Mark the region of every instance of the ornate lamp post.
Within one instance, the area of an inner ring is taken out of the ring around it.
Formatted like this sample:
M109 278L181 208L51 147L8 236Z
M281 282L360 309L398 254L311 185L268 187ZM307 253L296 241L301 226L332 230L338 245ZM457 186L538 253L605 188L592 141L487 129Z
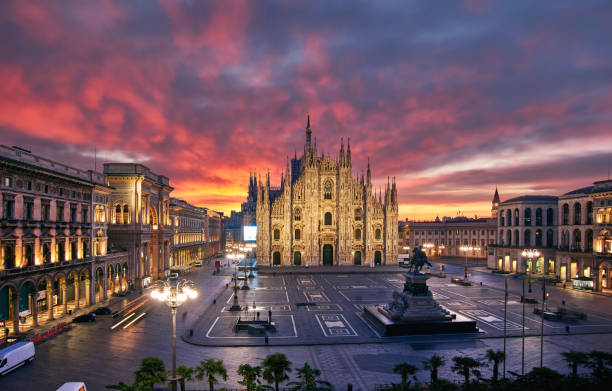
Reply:
M531 293L532 291L532 281L530 278L530 273L532 269L533 262L533 258L536 257L536 258L540 256L540 251L533 249L524 249L521 254L528 259L528 266L527 270L528 284L529 285L528 292ZM524 352L525 338L525 302L526 300L525 295L525 291L524 278L523 280L523 284L522 317L522 375L524 375L524 358L525 350ZM542 358L543 350L543 327L544 313L543 315L544 308L542 308L541 335L541 365L542 367L543 356Z
M462 251L465 253L465 265L464 269L465 275L465 280L467 280L469 276L469 269L467 263L468 252L473 251L479 251L480 249L479 247L465 246L461 246L460 249Z
M198 296L198 292L194 289L194 283L188 280L174 281L169 280L165 281L161 280L156 282L151 293L151 297L162 302L164 302L171 308L172 318L172 376L170 380L172 384L172 390L176 391L177 387L176 364L176 316L177 308L188 299L194 299Z

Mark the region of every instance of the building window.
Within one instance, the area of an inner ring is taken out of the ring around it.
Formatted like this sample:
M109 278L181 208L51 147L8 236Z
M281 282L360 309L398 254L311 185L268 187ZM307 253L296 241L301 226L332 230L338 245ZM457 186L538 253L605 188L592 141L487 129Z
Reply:
M295 232L295 240L300 240L301 234L300 229L296 229Z
M356 229L355 232L355 240L361 240L361 231L360 229Z
M280 230L276 229L274 231L274 240L279 240L280 238Z
M355 209L355 215L354 217L355 221L361 221L362 210L360 208L356 208L358 209Z
M332 225L332 214L330 212L326 212L324 216L324 224L327 225Z
M536 210L535 225L538 226L542 226L542 210L541 208L537 208Z
M299 208L295 208L294 213L294 220L296 221L300 221L301 219L301 210Z
M12 178L8 177L5 177L3 181L4 186L9 188L13 186L13 182Z
M33 245L31 244L26 244L25 247L24 261L22 266L30 266L34 264L34 258Z
M81 219L82 223L87 223L88 217L88 209L85 205L81 205L81 210L82 214Z
M129 222L129 208L127 204L123 206L123 224L128 224Z
M33 220L34 204L32 199L26 199L24 202L24 220L28 220L29 221Z
M49 244L45 243L44 243L42 247L42 260L44 264L49 263L51 260L51 254L49 246Z
M527 247L531 246L531 231L528 229L527 228L524 232L524 246Z
M375 231L375 238L376 240L380 240L381 238L381 230L377 228Z
M56 205L57 209L56 221L61 222L65 221L64 220L64 204L59 202L58 201Z
M514 210L514 224L515 226L519 226L519 212L518 208Z
M592 225L593 223L593 203L594 202L590 201L588 203L587 201L586 212L586 224L588 225Z
M327 180L324 185L324 199L329 200L333 199L332 198L332 192L333 184L331 180Z
M537 229L535 235L535 246L538 247L542 247L542 231L541 229Z
M11 269L15 267L15 256L14 245L10 244L5 244L2 248L2 268L5 269Z
M3 200L3 218L6 219L13 219L14 213L14 201L12 198L8 198L7 195L4 195Z
M77 219L77 209L76 205L71 205L70 208L70 221L74 223Z
M563 225L568 225L569 223L569 206L568 204L564 204L563 206L562 213L562 221Z
M581 223L581 204L579 203L575 203L574 208L574 225L580 225Z
M48 201L41 201L41 220L44 221L48 221L49 219L49 212L50 206Z
M105 222L105 207L101 205L96 205L95 210L95 222L97 223L101 223Z
M547 213L546 222L547 226L553 226L554 224L554 212L553 208L549 208L547 209Z
M525 226L531 226L531 217L532 219L531 212L531 208L526 208L524 211L524 222Z

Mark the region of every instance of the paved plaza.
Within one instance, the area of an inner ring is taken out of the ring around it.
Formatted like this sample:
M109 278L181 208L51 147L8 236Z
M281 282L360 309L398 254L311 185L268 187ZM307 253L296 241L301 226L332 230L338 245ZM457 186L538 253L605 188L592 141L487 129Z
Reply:
M271 306L273 321L278 324L277 335L270 334L270 345L266 346L262 337L241 332L236 335L230 327L237 314L226 311L231 304L230 271L214 276L210 267L204 267L187 276L198 284L201 294L198 300L180 307L178 318L178 334L187 336L192 328L195 334L189 343L179 338L177 342L177 364L193 366L208 358L223 359L231 378L219 385L237 389L236 370L241 363L259 364L267 354L278 352L285 353L295 368L306 362L322 371L322 377L343 390L350 382L355 390L372 390L375 384L398 382L400 377L392 372L393 366L404 361L422 368L421 361L435 353L442 355L449 361L455 355L468 355L484 361L485 349L503 349L503 328L497 319L503 319L503 278L480 268L474 269L472 287L452 286L449 277L460 274L462 265L448 264L449 276L445 279L430 278L430 286L440 303L455 311L477 320L481 333L465 335L431 335L381 339L360 317L362 305L388 302L393 289L401 289L403 282L402 273L372 273L370 269L341 268L334 274L309 273L299 274L262 274L249 282L252 289L239 292L240 303L254 304L263 319L267 318L267 309ZM163 303L148 302L139 309L147 314L127 327L111 328L118 320L100 316L96 323L75 325L73 330L37 346L36 361L0 379L0 389L53 389L66 381L85 380L90 390L103 390L105 385L121 381L131 382L141 359L152 356L162 358L169 369L171 365L170 336L171 332L170 311ZM584 309L588 313L587 320L569 324L571 335L566 336L565 323L545 322L544 364L564 373L568 371L559 353L571 350L612 350L612 310L609 297L551 287L550 306L563 305ZM521 372L521 326L520 280L509 277L510 293L508 311L509 329L507 370ZM527 307L526 369L539 365L539 319ZM441 376L458 380L448 364L441 369ZM208 389L204 381L189 384L187 389ZM420 371L417 376L425 382L428 372ZM301 307L295 304L311 302L318 305ZM491 376L486 368L483 376ZM540 292L535 285L532 292Z

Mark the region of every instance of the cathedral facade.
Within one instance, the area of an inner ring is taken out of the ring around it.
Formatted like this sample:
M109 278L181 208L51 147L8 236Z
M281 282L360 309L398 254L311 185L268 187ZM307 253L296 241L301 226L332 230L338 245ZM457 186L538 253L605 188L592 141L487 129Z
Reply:
M388 182L382 195L379 191L378 199L373 192L369 160L366 176L353 177L349 139L346 152L342 141L338 157L318 155L316 144L311 142L312 135L309 116L306 128L306 140L302 156L287 160L285 175L281 175L281 187L271 187L269 172L265 177L265 183L252 177L248 196L256 200L257 248L257 262L262 265L349 265L396 264L398 260L398 205L396 184Z

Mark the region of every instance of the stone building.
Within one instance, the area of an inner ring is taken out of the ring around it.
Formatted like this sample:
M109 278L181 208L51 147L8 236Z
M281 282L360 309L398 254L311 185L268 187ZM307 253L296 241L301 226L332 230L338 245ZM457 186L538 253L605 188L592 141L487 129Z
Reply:
M129 278L139 286L146 285L152 280L164 277L164 272L169 269L170 249L173 233L170 220L170 194L173 189L170 185L167 177L154 173L147 167L140 164L130 163L104 163L104 170L108 183L113 189L109 203L111 215L109 229L109 237L113 244L127 251L129 255L128 268Z
M220 257L225 249L225 220L222 212L217 212L207 208L204 208L205 214L205 230L206 252L207 259L208 258Z
M408 253L416 246L421 246L428 256L461 256L471 258L486 258L488 244L495 244L497 240L497 217L499 201L499 195L496 188L492 202L491 217L469 218L462 216L452 218L448 217L441 219L437 218L433 221L412 221L406 220L400 229L404 232L405 238L403 252ZM464 248L473 248L468 251Z
M127 287L127 253L118 249L108 250L107 243L108 211L107 202L112 191L102 173L81 170L35 155L26 150L0 145L0 194L2 198L0 205L0 321L5 321L11 331L16 333L66 314L70 311L105 299L114 292Z
M346 154L342 141L338 157L318 155L316 143L312 143L312 133L308 116L305 143L302 156L287 160L285 175L281 177L281 185L277 188L271 187L269 172L264 183L259 178L256 184L257 260L262 265L343 265L396 264L398 259L398 206L396 184L388 181L383 195L376 196L372 190L371 169L368 161L367 176L359 179L353 176L350 143L349 139Z
M611 280L609 274L612 251L605 244L610 242L610 223L606 221L607 211L612 209L612 180L596 182L590 186L571 191L560 196L521 196L500 203L498 223L499 238L493 254L489 258L489 268L521 273L530 273L554 276L565 282L577 277L592 279L594 290L609 289ZM531 262L522 255L523 249L539 248L540 256Z

